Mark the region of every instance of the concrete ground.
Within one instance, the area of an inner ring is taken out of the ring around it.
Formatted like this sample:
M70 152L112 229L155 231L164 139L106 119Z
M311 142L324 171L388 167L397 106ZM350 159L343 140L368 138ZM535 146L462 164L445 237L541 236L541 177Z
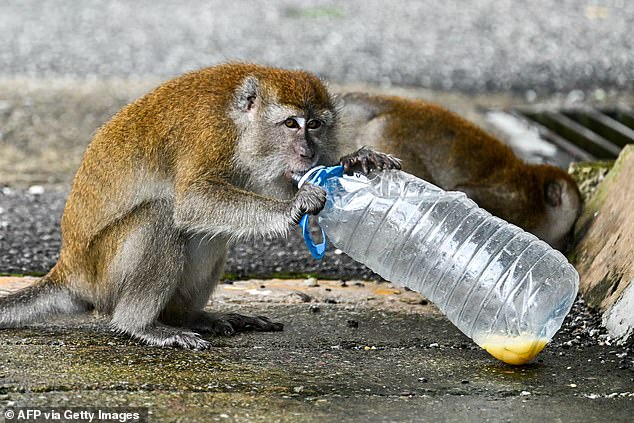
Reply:
M413 421L629 422L634 412L634 373L623 365L613 345L575 345L575 336L565 328L531 364L515 367L497 361L463 335L432 306L416 293L399 290L386 283L348 281L343 287L340 281L253 280L220 286L212 309L216 310L265 315L286 325L283 332L241 334L228 338L208 338L213 346L208 352L146 347L110 331L103 319L92 316L42 323L26 329L0 331L0 399L2 406L50 406L149 407L151 421L200 422L213 421L317 422L330 421ZM0 290L9 291L28 284L31 280L0 278Z

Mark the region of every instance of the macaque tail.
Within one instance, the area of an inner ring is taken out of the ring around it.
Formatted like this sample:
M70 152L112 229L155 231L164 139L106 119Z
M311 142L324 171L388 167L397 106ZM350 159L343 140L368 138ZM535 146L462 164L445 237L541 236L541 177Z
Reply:
M9 295L0 297L0 328L16 327L48 317L80 313L86 311L90 308L88 304L71 293L67 287L53 281L46 276L32 285Z

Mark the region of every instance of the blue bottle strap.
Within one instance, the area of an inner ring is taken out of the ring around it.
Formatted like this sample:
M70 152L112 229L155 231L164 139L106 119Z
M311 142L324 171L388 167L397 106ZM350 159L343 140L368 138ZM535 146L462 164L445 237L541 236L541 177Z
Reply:
M331 178L343 176L343 166L322 167L320 166L309 171L300 182L300 188L303 183L308 182L321 187L325 187L326 181ZM327 244L325 232L320 227L322 234L322 242L316 245L309 231L310 215L306 214L301 219L299 223L305 243L311 254L316 259L322 259L325 253Z
M322 259L325 253L327 246L327 242L325 232L320 227L322 234L322 242L316 245L313 239L308 228L309 224L310 215L306 214L302 216L302 217L299 223L305 243L311 254L315 259Z

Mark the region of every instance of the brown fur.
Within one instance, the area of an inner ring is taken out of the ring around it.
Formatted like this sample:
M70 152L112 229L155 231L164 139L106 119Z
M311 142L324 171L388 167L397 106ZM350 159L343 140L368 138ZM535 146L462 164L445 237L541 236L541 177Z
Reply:
M470 122L440 106L421 101L394 97L351 93L343 96L344 104L342 118L347 133L355 145L368 145L401 158L404 170L446 189L464 191L482 207L510 222L536 234L556 246L562 246L562 238L571 228L580 210L581 202L575 182L565 171L552 166L527 164L520 160L508 146ZM563 197L559 208L547 202L546 191L551 183L561 188Z
M90 262L91 242L105 229L120 221L139 205L136 201L127 201L124 197L135 194L128 191L127 181L138 180L137 170L142 169L154 177L163 178L176 186L176 195L197 182L210 178L232 183L238 180L232 161L239 135L234 124L227 114L236 88L244 77L251 75L266 81L264 85L270 94L277 93L279 102L300 108L311 102L325 108L332 108L328 92L316 77L306 72L267 68L248 64L230 64L205 69L187 74L166 83L123 109L99 130L90 144L75 178L72 191L63 214L62 227L64 242L60 261L53 272L63 272L66 267L76 268L74 261L80 258ZM110 204L125 204L125 208L111 207Z
M33 289L0 299L0 326L12 327L52 314L77 312L93 308L112 315L112 327L153 345L204 348L210 344L183 328L226 335L242 329L281 330L282 325L261 317L213 314L202 311L222 272L228 242L234 238L284 235L304 213L317 213L325 203L325 192L311 185L295 190L290 177L319 163L331 164L338 121L331 97L319 79L307 72L276 69L247 64L226 64L186 74L165 83L120 111L94 135L78 171L62 217L62 249L58 263ZM293 118L302 123L296 129L284 128L284 121ZM319 128L303 126L311 120L320 122Z
M278 331L283 326L266 318L206 312L204 308L222 273L228 244L236 239L285 235L305 213L314 214L324 208L326 192L308 183L297 190L291 182L316 164L333 164L338 130L338 118L333 99L318 78L306 72L284 70L246 64L229 64L196 71L169 81L123 109L97 132L86 152L76 176L62 218L62 248L59 261L47 276L31 288L0 299L0 327L14 327L49 315L75 313L94 308L111 316L112 327L151 345L205 348L210 345L195 332L229 335L241 330ZM394 168L399 164L385 155L362 149L341 161L348 168Z

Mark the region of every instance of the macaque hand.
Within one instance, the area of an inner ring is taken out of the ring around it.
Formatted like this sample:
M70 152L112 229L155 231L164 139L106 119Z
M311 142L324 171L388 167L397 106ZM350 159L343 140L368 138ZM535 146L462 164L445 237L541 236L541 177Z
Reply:
M357 171L361 170L364 174L368 174L372 170L376 169L380 170L397 169L401 169L401 161L391 155L379 152L376 152L364 146L360 149L353 153L345 156L340 159L340 163L344 168L344 173L350 175Z
M290 212L292 220L295 224L298 224L304 214L310 214L314 215L319 213L324 208L326 201L326 191L320 187L306 182L298 191L292 203Z

